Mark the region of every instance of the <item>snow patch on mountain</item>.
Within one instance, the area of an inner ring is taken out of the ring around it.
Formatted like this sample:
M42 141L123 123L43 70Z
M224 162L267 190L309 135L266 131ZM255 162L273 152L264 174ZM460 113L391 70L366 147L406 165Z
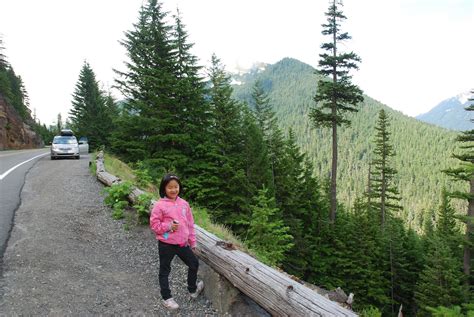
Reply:
M470 91L466 92L465 92L458 95L456 97L462 105L468 102L468 100L473 98L473 93Z

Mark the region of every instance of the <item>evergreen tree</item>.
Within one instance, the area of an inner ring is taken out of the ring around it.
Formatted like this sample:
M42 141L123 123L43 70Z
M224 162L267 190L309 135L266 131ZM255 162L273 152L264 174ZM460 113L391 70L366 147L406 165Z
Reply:
M260 189L256 198L255 204L251 205L252 215L249 224L249 228L247 234L247 242L250 248L259 254L267 264L277 266L284 260L284 253L292 247L292 242L293 238L289 232L289 228L285 226L281 218L280 211L276 208L274 198L268 198L268 189Z
M251 105L254 110L257 122L263 136L264 145L267 150L270 169L270 183L269 187L270 192L276 193L277 184L286 178L286 158L285 150L286 148L284 135L278 125L275 113L272 108L268 94L264 89L262 84L260 81L256 81L253 87L251 98ZM279 197L277 194L277 200Z
M266 149L270 168L270 177L268 186L270 193L275 193L275 178L277 178L284 173L284 167L281 166L284 155L285 142L284 139L283 134L279 128L275 113L272 108L268 94L264 89L262 83L257 80L252 89L251 100L250 104L254 111L257 123L263 137L263 143Z
M343 124L350 124L350 120L345 117L343 113L350 112L358 112L356 105L363 101L362 91L355 85L351 83L350 70L358 68L357 63L361 59L354 53L340 53L338 49L344 41L350 39L348 33L342 32L340 28L340 22L346 19L339 7L342 3L333 0L326 14L328 23L323 25L323 30L321 34L331 36L331 41L321 45L322 49L329 53L320 54L319 69L319 73L325 76L330 76L331 80L318 80L318 90L314 98L317 105L311 109L310 116L315 126L329 127L332 131L332 156L331 179L331 201L330 218L333 223L336 217L337 201L336 195L337 191L337 172L338 152L337 127Z
M459 229L456 223L456 216L454 208L451 205L450 199L447 192L445 188L443 188L441 196L441 200L438 209L438 217L436 227L437 233L446 241L452 252L457 258L461 258L461 254L463 254L459 252L459 247L461 244L462 239L459 235Z
M347 245L346 253L341 261L345 262L341 271L340 275L345 284L344 288L355 294L356 298L353 308L358 312L362 308L372 306L381 308L385 306L389 303L389 298L386 291L390 286L385 274L385 267L381 264L384 257L385 250L379 223L362 199L358 199L354 205L352 218L348 225L347 235L344 240ZM347 278L343 277L347 274Z
M393 148L390 141L389 123L389 119L384 109L380 110L377 124L375 128L377 132L375 139L374 158L370 164L369 181L367 193L369 212L375 213L376 217L380 222L384 237L386 254L382 258L387 269L388 275L391 302L390 309L391 313L394 314L397 306L403 303L406 307L412 303L403 302L406 297L405 294L412 294L414 286L405 278L409 272L407 270L406 253L408 250L404 248L405 239L404 230L401 225L391 212L402 209L398 203L400 201L398 190L394 184L394 177L397 172L391 165L390 158L395 155ZM389 218L390 222L389 229L385 231Z
M390 305L386 306L385 311L394 315L402 304L405 311L414 311L416 306L413 300L416 285L415 284L422 269L423 262L419 254L415 253L420 250L418 242L404 227L402 220L389 216L387 219L386 227L382 234L384 238L384 254L383 258L387 279L390 283L387 292L391 300Z
M312 239L310 237L313 232L315 227L311 226L311 222L316 220L318 216L314 215L319 204L318 194L319 188L316 180L312 179L309 174L313 172L308 170L311 167L305 156L296 144L295 135L290 129L288 137L284 142L283 150L276 158L278 163L274 166L275 176L275 192L277 207L283 212L285 225L289 227L295 240L295 244L287 253L285 263L285 267L291 272L299 272L295 275L308 274L309 256L304 260L301 259L301 251L310 249Z
M0 70L4 70L6 69L8 64L6 58L7 57L3 54L5 47L4 49L3 43L3 39L4 38L0 37Z
M22 80L21 77L16 75L12 67L10 66L5 70L6 74L6 85L9 87L6 91L6 95L8 103L12 105L17 111L20 116L25 122L31 119L31 111L28 107L27 93Z
M71 121L71 129L79 136L87 136L92 151L100 146L108 144L108 138L111 131L111 125L112 119L106 104L107 99L99 89L99 85L94 72L88 63L85 61L80 72L78 81L73 94L72 107L68 114Z
M256 117L258 124L261 129L267 143L270 139L270 136L273 128L277 125L275 114L270 103L270 99L268 95L264 90L261 81L257 80L253 86L252 95L252 104Z
M380 212L381 225L384 227L387 215L392 210L399 210L402 208L398 203L400 200L398 189L394 184L394 178L398 172L391 166L390 158L396 155L391 144L389 128L389 119L383 108L379 113L378 123L375 128L377 132L375 141L374 158L371 164L370 187L367 195L370 200L371 208Z
M205 97L207 93L206 84L200 74L202 67L197 65L199 59L190 53L193 46L188 40L188 35L184 24L183 24L179 9L174 17L175 23L172 32L171 42L175 56L175 64L174 71L177 82L174 88L178 103L181 108L182 119L180 117L182 133L188 139L183 151L189 159L188 163L183 168L183 175L186 180L186 191L189 198L201 203L208 199L207 195L213 187L213 182L210 177L215 174L215 166L212 164L214 155L215 149L211 135L211 126L210 105L208 101Z
M134 25L134 29L125 33L126 39L120 43L127 49L129 60L125 63L127 70L123 72L116 71L119 77L116 81L116 86L126 98L123 116L118 122L118 131L114 135L113 149L128 161L135 161L142 160L155 172L161 174L168 170L182 171L189 161L185 152L189 137L183 129L183 110L177 98L176 57L175 45L172 40L172 27L166 23L167 13L163 11L162 4L155 0L150 0L140 9L138 22ZM158 179L160 175L152 175Z
M427 311L428 307L449 306L460 304L462 300L463 295L461 279L458 262L453 256L447 242L439 235L437 234L432 237L430 244L430 249L426 256L426 263L418 281L415 294L416 301L421 310L418 314L428 316Z
M251 186L250 192L257 192L258 189L267 188L269 196L274 196L274 192L271 179L271 169L269 165L268 150L261 128L258 124L254 114L247 108L243 108L243 127L245 132L244 147L244 160L246 163L246 176Z
M460 161L460 165L455 168L451 168L443 171L448 175L455 179L457 181L462 181L469 184L469 191L467 192L456 191L450 194L452 197L466 200L468 204L466 216L463 218L466 225L463 262L463 270L465 275L466 285L472 293L474 283L473 264L472 256L474 245L474 129L462 132L457 138L457 141L461 143L460 148L461 152L452 156ZM474 104L472 104L465 109L468 111L474 111ZM474 99L469 100L474 101Z
M294 238L294 246L288 252L284 264L285 271L300 277L305 281L309 281L315 274L313 267L314 263L311 261L313 254L315 245L317 245L321 224L321 217L327 214L327 209L321 194L321 186L318 179L313 176L314 172L313 166L306 156L303 163L303 175L299 178L301 182L298 188L302 189L299 195L300 203L298 207L298 214L294 215L288 215L284 214L285 218L290 217L298 217L298 219L288 222L293 226L289 228Z
M244 141L246 132L243 128L242 104L235 101L232 96L231 78L225 71L219 59L214 54L211 60L213 65L209 68L210 88L209 95L212 120L211 124L215 150L213 162L216 167L214 178L214 188L216 188L208 199L207 204L217 221L231 226L236 233L241 233L246 230L241 225L247 223L250 216L250 207L248 198L253 196L250 190L249 182L246 176L246 163L244 159L245 149Z

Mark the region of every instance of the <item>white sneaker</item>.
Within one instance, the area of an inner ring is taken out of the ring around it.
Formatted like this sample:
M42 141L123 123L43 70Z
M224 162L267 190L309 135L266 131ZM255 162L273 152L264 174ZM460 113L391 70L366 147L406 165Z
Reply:
M172 310L176 310L180 307L179 306L175 301L173 298L168 298L170 299L164 300L162 302L163 306L168 309L174 311Z
M203 281L199 281L197 284L197 288L195 292L190 294L190 295L192 299L196 299L202 291L204 288L204 283Z

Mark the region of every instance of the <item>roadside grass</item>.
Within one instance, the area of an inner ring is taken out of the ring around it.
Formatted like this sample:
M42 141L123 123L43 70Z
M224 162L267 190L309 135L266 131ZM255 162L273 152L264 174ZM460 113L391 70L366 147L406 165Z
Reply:
M104 160L105 170L109 173L118 177L122 180L125 181L130 181L131 183L135 183L135 179L136 179L133 173L133 171L128 165L121 161L119 159L112 155L104 152Z
M152 194L156 200L159 196L159 190L154 184L150 183L148 185L145 189L137 185L138 180L134 173L133 169L125 163L109 153L104 153L104 160L105 168L107 172L118 177L124 181L129 181L134 184L141 189Z
M91 153L91 160L89 165L89 169L92 175L96 175L96 171L97 169L96 164L96 160L97 152L93 152L95 153Z
M230 230L230 229L221 224L217 224L212 222L208 213L205 208L197 207L193 207L193 216L196 224L205 230L215 235L221 239L227 242L231 242L237 248L248 253L251 253L245 245L245 244L238 239Z

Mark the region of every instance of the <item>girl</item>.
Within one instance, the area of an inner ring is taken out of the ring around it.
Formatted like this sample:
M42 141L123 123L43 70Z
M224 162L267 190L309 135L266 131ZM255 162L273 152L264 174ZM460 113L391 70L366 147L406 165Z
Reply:
M181 183L178 177L172 174L168 174L163 177L159 188L161 199L154 206L150 218L150 226L156 235L159 245L159 258L160 262L159 275L159 282L164 305L167 309L176 310L179 306L172 297L168 279L171 268L171 262L176 254L188 267L187 283L191 298L197 298L203 289L204 285L203 280L197 283L198 260L194 253L196 245L196 240L193 216L188 202L179 197L182 188Z

